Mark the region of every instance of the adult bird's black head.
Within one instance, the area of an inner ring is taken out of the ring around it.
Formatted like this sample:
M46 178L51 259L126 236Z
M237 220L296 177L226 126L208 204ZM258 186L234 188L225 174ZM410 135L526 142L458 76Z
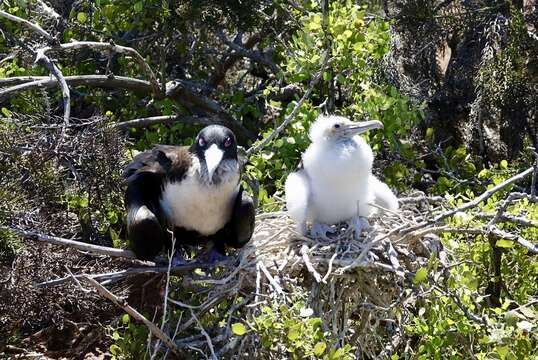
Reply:
M190 150L198 159L200 166L200 176L202 180L208 184L213 184L218 185L224 176L232 171L237 171L238 164L237 149L237 144L235 136L231 130L223 126L217 125L211 125L201 130L197 136Z

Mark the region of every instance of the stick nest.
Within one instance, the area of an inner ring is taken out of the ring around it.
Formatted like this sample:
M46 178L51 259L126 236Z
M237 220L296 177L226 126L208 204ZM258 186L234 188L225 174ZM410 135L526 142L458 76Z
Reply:
M274 307L284 303L290 305L301 297L306 309L312 309L312 316L321 318L324 333L329 334L331 344L341 346L349 343L356 348L356 353L376 357L389 353L395 345L391 342L397 332L402 331L402 311L412 296L412 292L406 290L412 287L416 271L425 266L433 253L442 253L441 244L438 237L432 234L421 236L398 235L398 230L422 221L434 210L431 199L421 195L404 199L402 208L396 213L384 213L370 218L371 227L359 240L355 239L352 230L345 225L337 226L335 234L324 240L314 239L300 235L295 230L295 225L285 212L263 213L258 216L256 228L251 242L238 253L238 265L224 272L216 279L199 279L192 282L201 281L212 286L207 302L199 307L199 318L206 310L205 304L214 304L237 295L251 294L244 302L256 305L248 305L241 310L241 315L230 314L227 328L218 336L213 336L215 349L221 347L217 355L263 358L271 358L278 353L278 358L285 358L290 355L283 346L266 353L261 347L259 334L253 331L228 343L232 318L253 323L264 305Z

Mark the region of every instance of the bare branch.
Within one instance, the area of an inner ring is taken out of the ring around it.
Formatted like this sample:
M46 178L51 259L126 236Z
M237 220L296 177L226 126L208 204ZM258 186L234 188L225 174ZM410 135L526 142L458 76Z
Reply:
M133 251L124 249L119 249L90 244L72 240L62 238L19 229L11 227L7 229L24 238L31 240L45 242L57 245L66 246L89 252L93 254L105 255L115 257L119 257L132 259L136 259L136 256Z
M196 321L197 327L204 336L207 342L211 355L211 359L213 360L217 360L217 358L214 351L214 347L211 338L205 330L203 326L198 319L195 314L193 310L191 308L191 312L192 318Z
M258 264L260 269L265 275L271 285L278 294L283 295L284 295L284 292L282 288L270 273L264 264L263 261L259 260Z
M14 77L4 78L0 79L0 87L17 85L30 82L42 80L51 78L48 76L18 76Z
M64 126L62 130L61 138L63 139L65 132L66 128L69 124L70 112L71 107L70 104L70 92L66 81L60 69L42 52L38 51L35 62L43 64L51 73L56 79L61 90L63 99L64 111Z
M42 0L36 0L37 3L42 12L55 19L55 20L59 20L62 19L61 15L60 15L50 6Z
M158 97L162 96L162 94L158 80L153 71L144 59L135 49L128 47L117 45L113 42L107 43L102 42L80 41L75 41L70 43L62 44L52 47L48 47L38 50L45 54L48 52L55 52L63 50L67 51L86 48L106 53L110 52L110 51L129 56L131 56L140 67L145 74L152 88L152 92L154 96Z
M157 124L168 124L179 123L197 125L209 125L219 123L219 119L215 117L187 116L176 114L175 115L159 116L135 119L117 123L110 125L109 128L113 129L126 130L132 128L142 128Z
M529 227L538 227L538 221L527 219L528 218L519 217L507 214L501 214L498 218L497 220L503 222L511 222L515 224L524 226ZM476 215L476 216L480 218L489 219L493 219L497 215L485 213L480 213Z
M495 193L520 180L532 173L535 167L532 167L512 177L490 189L489 189L471 201L465 203L459 207L450 210L442 213L438 215L432 219L425 221L413 226L404 228L405 229L400 230L400 234L406 234L439 222L459 212L462 212L469 209L474 207L491 197Z
M169 270L167 266L150 266L146 267L135 267L113 272L97 274L80 274L74 275L74 278L80 278L87 276L100 281L117 280L140 274L149 274L154 273L156 274L165 273ZM191 272L197 269L212 269L218 267L226 267L231 265L230 263L225 261L214 264L206 263L199 263L193 260L193 262L186 264L170 267L170 273L177 275ZM73 276L68 276L57 279L51 280L37 284L38 287L45 287L58 285L73 280ZM65 244L57 244L59 245L72 246ZM148 264L154 264L151 262L144 262Z
M309 258L308 254L309 250L307 245L305 243L301 248L301 252L303 260L308 270L313 276L317 283L323 282L321 276L316 270L312 264Z
M222 119L222 123L230 128L236 135L240 143L244 144L254 136L236 119L228 114L224 108L219 103L196 91L188 82L177 80L166 83L166 97L170 98L190 109L195 111L200 110L216 115Z
M141 314L124 300L119 299L119 298L104 287L95 280L89 277L83 277L84 280L94 288L95 288L100 295L108 299L135 319L143 323L148 329L152 333L165 344L165 346L177 356L184 359L186 356L185 352L175 345L171 338L152 322L148 320Z
M150 83L146 81L127 77L110 77L103 75L80 75L78 76L69 76L65 77L66 83L72 86L86 86L111 88L115 89L118 88L147 93L151 93L152 89ZM4 101L15 94L26 91L44 88L47 89L53 88L58 86L58 81L45 77L42 79L24 83L0 90L0 103ZM20 78L17 78L17 81L24 81Z
M226 73L241 57L238 53L233 53L224 57L224 58L215 70L215 71L208 80L208 84L213 87L217 87L221 83L225 77ZM262 33L258 33L253 35L244 43L243 47L247 50L252 48L261 41L262 37Z
M307 90L302 97L296 104L290 115L287 116L281 125L276 128L268 137L260 141L247 150L247 156L250 156L254 153L260 150L280 134L295 118L298 112L305 100L309 97L315 86L320 80L329 60L329 52L326 51L325 53L323 62L319 72L316 75L311 81Z
M521 246L527 249L529 253L534 255L538 254L538 246L525 239L518 235L509 233L501 230L494 226L490 229L472 228L452 228L448 226L440 226L438 227L431 227L418 231L412 233L413 236L417 236L419 237L429 233L439 234L442 233L469 234L488 236L491 236L498 239L504 239L516 242Z
M38 25L14 15L8 13L4 11L0 10L0 17L3 17L12 21L22 24L28 28L44 37L50 42L55 42L56 40L46 31Z
M239 55L250 59L268 67L276 75L280 70L276 64L268 59L263 53L250 50L238 44L227 39L223 31L221 29L217 34L221 41L228 45L231 49L235 51L235 53Z

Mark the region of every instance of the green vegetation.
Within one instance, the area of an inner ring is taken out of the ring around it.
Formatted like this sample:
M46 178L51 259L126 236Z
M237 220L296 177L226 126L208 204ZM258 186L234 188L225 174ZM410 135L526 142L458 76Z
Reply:
M205 1L179 2L160 0L123 1L119 0L83 1L66 6L59 41L102 41L135 48L152 69L162 87L179 78L183 87L180 95L154 94L146 88L83 85L71 86L72 123L65 139L60 135L63 111L61 92L36 88L2 100L0 111L0 264L10 264L23 248L22 241L4 227L23 223L36 225L38 229L115 247L126 247L121 169L134 154L160 143L189 145L203 121L215 119L241 129L241 145L246 148L269 136L290 115L318 72L323 71L320 81L300 107L293 121L280 135L248 159L243 184L258 200L260 212L281 210L283 184L309 143L308 130L319 114L334 113L357 120L382 120L385 130L365 135L377 157L376 172L404 197L418 189L430 196L440 196L452 207L460 206L532 165L535 160L528 148L500 159L487 159L488 151L477 151L459 139L439 141L443 122L433 119L426 96L404 91L388 72L394 29L416 21L454 21L437 16L427 1L404 1L415 15L390 18L379 13L375 2L327 1L327 8L315 1ZM538 259L512 239L491 236L489 226L510 191L530 192L531 178L510 186L469 211L447 218L445 227L477 231L439 232L446 259L433 252L427 266L416 270L413 278L406 279L405 297L414 297L414 303L396 305L394 312L403 325L402 341L390 353L391 359L538 359ZM309 293L290 294L290 301L271 300L247 313L235 309L249 298L241 293L204 313L199 326L186 331L188 336L198 336L200 326L222 329L230 323L232 339L254 338L262 356L278 353L293 359L352 359L367 356L356 343L330 337L322 317L307 306ZM466 119L482 119L485 114L509 118L519 106L528 108L536 95L531 56L537 45L529 40L528 14L511 4L505 14L511 17L505 33L493 31L475 65L475 96ZM87 49L50 53L65 76L96 75L148 80L148 75L127 56ZM49 75L45 67L33 64L34 55L20 40L30 38L33 51L45 43L33 31L1 18L2 24L0 78ZM116 359L142 359L147 353L147 329L124 314L118 323L107 328L112 356ZM538 244L538 202L523 198L506 205L506 217L496 222L498 230L515 234L531 243ZM51 19L38 12L38 1L4 0L0 10L38 22L47 30L56 29ZM127 129L127 139L101 129L127 120L175 114L177 121ZM170 298L187 300L192 307L202 306L210 289L199 289L197 295L182 287L182 277L173 277ZM169 322L190 319L191 311L173 306L168 315ZM511 135L526 146L534 140L524 132ZM359 324L359 313L347 321L350 329ZM98 126L85 128L84 122L99 118ZM390 323L382 340L390 343ZM199 271L194 277L211 277ZM435 94L441 86L428 89Z

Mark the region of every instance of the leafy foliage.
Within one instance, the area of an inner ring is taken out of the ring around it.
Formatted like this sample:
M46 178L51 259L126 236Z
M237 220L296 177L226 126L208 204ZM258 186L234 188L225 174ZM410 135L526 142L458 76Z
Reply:
M109 41L137 49L163 83L177 78L197 97L215 103L253 135L242 145L249 146L258 138L267 138L291 113L312 78L321 68L325 50L331 57L319 83L299 110L295 119L281 135L248 160L246 177L260 181L258 195L261 211L276 210L286 176L294 170L309 143L308 128L320 113L338 113L357 120L376 119L384 122L384 131L365 135L380 159L385 181L402 193L415 188L443 197L456 207L518 172L533 161L526 155L512 162L503 159L489 166L460 144L439 144L437 137L443 121L425 126L423 140L409 134L425 116L425 105L399 92L405 85L388 78L386 68L391 49L391 30L412 25L413 44L422 48L425 40L437 46L446 28L459 24L455 15L438 16L431 1L403 1L401 16L391 21L374 13L369 6L348 1L331 1L325 14L318 1L194 1L189 3L157 0L117 1L118 0L77 1L66 5L59 40ZM10 225L18 213L39 207L40 224L54 232L122 246L124 218L120 172L123 164L137 151L143 151L157 143L190 144L199 127L182 122L128 130L129 145L119 140L118 135L81 127L69 132L73 142L57 149L58 131L51 131L62 113L60 93L43 90L19 94L2 103L0 126L0 172L20 175L0 178L0 223ZM451 257L447 271L434 255L429 266L417 270L406 291L421 295L403 316L409 348L397 348L391 359L406 358L408 349L416 359L438 358L521 359L537 355L538 262L511 240L490 238L484 235L442 234L442 244ZM245 299L240 296L220 305L199 319L202 325L225 327L225 314L229 316L234 337L256 336L264 354L293 358L351 359L362 351L353 344L341 344L328 338L321 319L305 306L303 294L294 294L295 300L288 304L272 303L255 311L251 319L229 309ZM476 76L467 75L476 82L476 106L492 110L492 115L511 114L515 104L528 111L536 102L530 79L536 44L530 42L526 15L516 8L495 3L511 18L506 28L491 30ZM81 118L105 117L99 125L106 126L126 120L159 115L205 116L204 108L165 97L156 99L145 93L81 86L72 89L73 114ZM1 53L17 52L0 63L0 78L48 74L45 68L34 66L32 50L41 42L28 29L3 21ZM85 50L77 53L58 53L55 58L64 75L99 74L140 78L143 71L127 57ZM111 353L115 358L143 358L147 341L146 329L126 316L110 331ZM473 228L486 225L507 194L501 191L479 207L485 218L466 213L448 219L446 226ZM5 0L1 9L21 17L41 20L46 29L57 29L48 18L41 17L35 1ZM20 240L0 229L0 261L11 260L21 249ZM538 221L538 205L522 199L508 207L508 214ZM538 229L501 221L498 228L514 232L536 244ZM206 299L183 288L179 278L172 278L174 298L186 297L197 307ZM490 23L491 8L465 14L466 20L479 19L480 24ZM16 114L42 114L29 122L17 122ZM169 319L179 319L189 311L173 309ZM499 292L493 292L491 285L503 284ZM467 21L458 36L471 27ZM283 95L285 87L293 90L291 95Z
M348 359L352 359L352 348L349 344L339 348L333 348L328 344L326 335L323 330L321 317L313 317L313 310L305 307L303 301L295 301L292 306L280 305L275 305L271 307L266 306L262 308L260 313L254 320L250 327L259 334L261 344L267 355L272 354L289 354L291 359L316 359L333 360L340 359L344 360Z

